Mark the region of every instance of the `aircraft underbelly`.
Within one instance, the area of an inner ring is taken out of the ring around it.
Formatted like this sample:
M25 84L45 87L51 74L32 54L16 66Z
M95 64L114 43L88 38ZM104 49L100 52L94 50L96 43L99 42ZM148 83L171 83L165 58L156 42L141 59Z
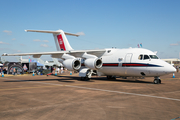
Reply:
M106 75L114 75L123 76L124 74L124 69L121 67L104 67L100 70L97 71L104 73Z
M138 67L140 68L135 67L137 68L131 67L119 67L113 68L115 67L108 68L110 67L105 67L100 70L98 71L104 73L105 75L109 75L124 76L135 76L140 77L148 75L148 73L146 69L146 67L140 67L142 68ZM146 75L141 75L144 73Z
M125 70L125 76L135 76L139 77L146 76L147 72L146 67L126 67Z

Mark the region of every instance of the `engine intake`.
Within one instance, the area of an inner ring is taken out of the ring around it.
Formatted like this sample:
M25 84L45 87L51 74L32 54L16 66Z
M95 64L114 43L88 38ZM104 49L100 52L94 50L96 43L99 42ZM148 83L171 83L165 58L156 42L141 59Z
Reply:
M88 58L90 59L86 59L84 62L85 66L92 69L100 69L102 67L102 63L103 64L101 59L99 58Z
M81 68L81 61L77 59L67 59L63 61L63 63L64 67L65 67L69 70L77 70Z

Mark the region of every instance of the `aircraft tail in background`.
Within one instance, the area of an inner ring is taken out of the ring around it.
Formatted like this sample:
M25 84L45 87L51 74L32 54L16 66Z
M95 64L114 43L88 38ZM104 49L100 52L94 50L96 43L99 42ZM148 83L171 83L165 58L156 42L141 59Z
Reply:
M52 33L54 37L55 42L57 50L58 51L60 51L73 50L73 49L70 45L66 37L66 35L77 36L77 37L80 35L76 34L69 33L62 31L64 30L51 31L37 30L24 30L27 32L33 32L48 33Z

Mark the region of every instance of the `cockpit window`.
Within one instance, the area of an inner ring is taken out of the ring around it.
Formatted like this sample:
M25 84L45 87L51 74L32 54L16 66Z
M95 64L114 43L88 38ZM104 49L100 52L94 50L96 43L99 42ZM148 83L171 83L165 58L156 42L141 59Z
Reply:
M144 55L144 60L149 59L149 56L148 55Z
M141 60L143 59L143 55L139 55L138 59Z
M153 59L160 59L155 55L150 55L150 58Z
M155 55L146 55L140 54L138 58L140 60L147 60L151 58L152 59L160 59Z

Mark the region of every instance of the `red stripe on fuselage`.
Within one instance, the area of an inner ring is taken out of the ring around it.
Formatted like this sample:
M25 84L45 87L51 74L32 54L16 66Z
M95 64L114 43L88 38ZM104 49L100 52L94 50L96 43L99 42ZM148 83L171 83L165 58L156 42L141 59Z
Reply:
M122 66L130 66L128 67L133 66L149 66L146 64L135 64L131 63L133 64L129 63L123 63Z
M103 66L118 66L118 63L103 63Z
M61 34L59 35L57 35L58 43L59 43L60 49L65 51L66 50L64 42Z

